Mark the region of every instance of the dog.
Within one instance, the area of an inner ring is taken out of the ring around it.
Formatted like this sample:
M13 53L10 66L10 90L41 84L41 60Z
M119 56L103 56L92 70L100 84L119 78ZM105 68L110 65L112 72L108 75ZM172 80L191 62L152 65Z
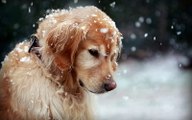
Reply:
M121 37L122 35L116 27L115 22L99 9L93 6L86 6L84 7L79 7L68 10L51 10L45 17L40 19L36 33L32 35L29 39L17 44L15 48L7 55L2 63L2 67L0 73L0 118L3 120L49 120L47 119L56 120L90 120L94 119L93 111L90 104L90 93L101 94L112 90L116 88L116 84L113 78L113 74L117 68L117 59L121 51L122 43Z

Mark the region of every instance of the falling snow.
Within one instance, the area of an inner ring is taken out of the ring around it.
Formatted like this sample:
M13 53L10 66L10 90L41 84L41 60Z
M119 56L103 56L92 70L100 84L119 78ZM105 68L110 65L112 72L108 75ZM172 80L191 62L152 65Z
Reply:
M152 19L150 18L146 18L146 22L147 24L151 24L152 23Z
M131 46L131 51L134 52L136 51L136 47L134 45L132 48Z
M113 9L115 7L116 3L115 1L110 4L110 5Z
M171 25L171 29L174 29L174 27L175 26Z
M154 35L153 40L156 41L156 36L155 37Z
M139 22L143 23L144 21L144 17L140 16L139 18Z
M127 74L127 69L124 69L123 72L123 74Z
M5 0L1 0L2 3L6 4L8 2Z
M146 0L146 3L150 3L150 0Z
M13 26L14 29L17 29L21 26L17 23L15 23Z
M181 33L183 32L179 31L175 34L180 35L181 35Z
M137 28L141 27L141 23L137 21L136 20L135 25Z
M31 1L30 6L33 6L33 2L32 3Z
M28 8L28 13L31 13L31 7Z
M144 36L145 38L148 37L148 33L145 33Z
M78 4L78 0L74 0L75 5L77 2Z
M120 64L120 67L115 76L118 80L119 86L116 91L103 96L98 101L100 110L99 108L98 112L100 117L107 119L106 117L113 118L118 117L119 115L125 118L136 119L140 120L144 116L148 119L153 119L163 120L168 119L175 120L179 120L188 115L188 109L184 109L189 106L185 99L186 99L186 93L187 89L185 84L191 79L191 73L186 72L180 70L184 65L176 62L178 56L161 56L157 59L155 58L149 61L145 61L141 63L137 61L129 61L125 63ZM147 38L147 37L153 40L161 46L165 43L160 42L160 37L156 36L150 32L144 30L140 30L139 32L131 31L128 35L134 42L141 37ZM153 17L147 16L141 16L132 23L138 28L148 26L156 21ZM174 34L178 36L184 34L182 29L180 29L180 25L173 24L168 26L170 30L171 27L172 31L177 30ZM22 6L20 7L29 13L33 12L32 9L34 4L35 3L31 2L29 8L27 4L20 5ZM18 52L28 52L29 47L25 46L23 48L17 47L16 50ZM48 10L47 14L48 13L53 13L54 11L54 16L61 15L57 12L65 13L61 10ZM134 46L128 48L128 52L129 51L137 53L140 47ZM176 42L177 38L171 38L169 42L176 47L180 48ZM20 62L27 62L32 61L30 57L25 56L20 59ZM52 15L47 15L45 18L51 17L49 22L53 24L57 23L57 22ZM99 29L95 29L95 31L99 31L102 33L106 33L110 30L107 28L103 28ZM18 23L14 23L12 27L17 30L20 26ZM161 16L161 11L154 11L154 13L157 17ZM111 3L108 5L113 9L116 5L115 1ZM102 21L98 20L93 20L94 23L102 23ZM86 17L97 17L96 13ZM46 32L47 31L43 30L41 35L45 36ZM87 26L81 26L81 29L85 30ZM5 0L0 1L5 4L8 2ZM110 115L108 116L104 115L107 111ZM145 0L146 3L150 3L150 0ZM74 0L75 4L79 2L78 0ZM32 28L36 26L36 24L32 24ZM39 18L41 22L44 18ZM30 103L35 103L32 99ZM116 94L115 98L113 93L117 93ZM72 39L75 36L71 36ZM110 100L109 102L104 100ZM113 114L115 116L109 116ZM136 32L132 34L131 32ZM161 73L161 76L158 74ZM101 1L97 1L100 3ZM159 41L155 41L158 39ZM109 97L109 99L105 98ZM185 81L186 83L182 82ZM187 60L186 65L188 61ZM67 93L64 94L67 95Z
M115 75L115 77L117 84L117 88L114 90L101 96L96 96L96 114L98 120L119 120L117 119L124 120L191 120L187 118L191 117L191 104L188 100L190 96L191 91L190 87L191 81L191 71L183 71L179 68L177 60L183 56L167 55L168 56L159 56L149 60L142 62L135 61L129 60L127 62L119 64L119 68Z
M39 21L42 21L43 19L44 18L39 18Z
M123 98L126 102L129 98L128 96L123 96Z
M130 37L132 40L136 39L136 36L133 32L130 36Z
M161 12L157 10L155 13L156 16L159 17L161 16Z

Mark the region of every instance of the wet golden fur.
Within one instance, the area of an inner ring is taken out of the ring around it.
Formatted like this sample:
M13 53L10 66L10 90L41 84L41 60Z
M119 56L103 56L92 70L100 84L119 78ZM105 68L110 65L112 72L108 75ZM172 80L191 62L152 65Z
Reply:
M28 52L30 45L30 41L25 41L16 45L15 49L8 54L2 64L2 68L0 74L0 118L4 120L41 120L46 119L69 120L89 120L93 119L92 110L90 109L89 92L97 93L101 93L105 92L102 87L108 76L112 76L117 67L116 58L120 51L121 45L120 34L113 21L104 13L97 8L92 6L80 7L70 10L58 10L54 11L45 17L39 24L36 35L39 41L40 47L35 49L42 55L40 59L34 52ZM90 48L99 51L99 57L90 54ZM85 86L85 88L78 83L81 79Z

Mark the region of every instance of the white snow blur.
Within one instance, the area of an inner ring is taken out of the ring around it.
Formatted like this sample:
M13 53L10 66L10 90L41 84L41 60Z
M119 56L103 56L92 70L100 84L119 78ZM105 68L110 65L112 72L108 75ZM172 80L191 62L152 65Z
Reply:
M191 71L184 71L179 68L178 60L183 58L178 55L168 55L166 56L157 56L149 60L144 61L140 62L133 60L128 60L125 62L120 64L115 76L117 84L117 88L113 91L102 95L96 95L96 104L95 106L97 111L96 116L98 120L190 120L191 115L190 88L191 81L192 75Z
M115 1L111 3L110 5L113 9L115 6L116 2Z
M148 33L145 33L144 36L145 38L148 37Z

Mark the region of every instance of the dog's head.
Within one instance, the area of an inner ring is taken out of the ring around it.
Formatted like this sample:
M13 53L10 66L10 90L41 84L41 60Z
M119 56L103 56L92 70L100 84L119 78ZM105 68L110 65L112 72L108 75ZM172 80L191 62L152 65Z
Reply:
M51 25L51 29L47 32L46 32L45 36L47 47L53 54L54 58L53 62L56 67L63 71L71 69L75 71L76 75L76 79L81 87L91 92L96 93L102 93L106 91L110 91L116 87L116 83L113 79L113 74L117 67L116 61L121 49L121 35L116 27L114 22L104 13L95 7L78 7L80 8L73 9L69 11L64 11L60 13L58 12L54 13L49 19L53 19L57 22Z

